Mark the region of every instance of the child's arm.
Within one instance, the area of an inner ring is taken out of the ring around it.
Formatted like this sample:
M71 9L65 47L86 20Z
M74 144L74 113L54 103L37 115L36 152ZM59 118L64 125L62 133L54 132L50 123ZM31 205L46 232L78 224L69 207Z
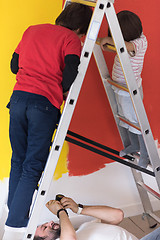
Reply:
M98 41L99 42L102 49L102 50L107 51L111 50L108 48L109 45L114 46L114 43L111 37L105 37L103 38L99 38Z
M99 38L98 40L100 43L100 47L101 45L102 50L107 51L109 50L108 45L110 45L114 46L114 43L111 37L106 37L102 38ZM125 44L128 52L134 52L135 50L134 46L132 42L126 42L125 40Z

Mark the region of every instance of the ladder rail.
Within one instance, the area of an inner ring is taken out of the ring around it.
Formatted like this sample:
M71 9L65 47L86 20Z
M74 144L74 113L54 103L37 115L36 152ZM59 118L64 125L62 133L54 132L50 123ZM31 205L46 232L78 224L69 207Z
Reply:
M156 222L155 218L151 217L149 213L153 213L153 209L149 198L148 193L146 190L146 189L143 188L139 185L140 181L143 185L144 184L143 177L142 179L142 175L141 173L136 171L135 169L131 169L131 170L133 174L134 180L136 184L138 192L139 192L140 197L144 211L147 218L148 223L150 227L152 227L156 225L157 221Z
M160 194L155 191L151 188L142 182L138 182L136 183L140 186L152 195L159 200L160 200Z

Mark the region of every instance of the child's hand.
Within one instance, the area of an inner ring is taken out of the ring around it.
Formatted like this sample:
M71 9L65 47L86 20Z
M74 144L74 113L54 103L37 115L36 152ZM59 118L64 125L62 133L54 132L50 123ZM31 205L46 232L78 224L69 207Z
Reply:
M100 41L100 45L103 51L107 51L108 49L107 45L109 42L109 37L103 37L105 38L101 38Z
M110 51L110 48L109 50L108 45L110 45L114 46L113 41L111 37L105 37L103 38L99 38L97 39L97 43L100 44L102 50L105 51Z

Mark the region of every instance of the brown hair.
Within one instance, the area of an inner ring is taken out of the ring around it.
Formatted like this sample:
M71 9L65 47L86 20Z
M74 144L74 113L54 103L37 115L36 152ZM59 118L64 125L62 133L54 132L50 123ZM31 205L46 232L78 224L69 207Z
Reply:
M53 231L53 228L50 232L52 236L49 237L51 237L50 240L55 240L60 237L61 228L60 230L60 228L58 229L54 229ZM35 235L33 239L34 240L46 240L44 239L48 238L48 236L44 237L41 237L37 235Z
M73 2L66 7L57 18L55 23L57 24L55 25L60 25L70 29L71 30L78 30L79 28L79 34L86 34L88 29L92 14L92 12L91 8L85 5L79 3L75 3Z
M45 240L47 238L45 237L34 236L34 239L32 240Z
M122 33L124 40L128 42L132 40L134 40L140 37L142 33L143 30L141 21L139 17L134 13L130 11L126 10L125 10L118 13L117 16ZM109 29L108 36L111 36L110 31Z

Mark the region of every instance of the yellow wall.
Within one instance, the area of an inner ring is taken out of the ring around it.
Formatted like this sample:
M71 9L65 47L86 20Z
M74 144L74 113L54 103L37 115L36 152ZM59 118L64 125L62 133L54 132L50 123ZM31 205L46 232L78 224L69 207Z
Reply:
M5 107L10 97L15 81L15 75L11 73L10 68L10 61L12 54L21 38L24 31L28 26L41 23L54 23L55 18L59 14L62 9L62 0L6 0L0 0L0 63L0 72L1 76L0 85L1 83L0 92L0 154L0 181L4 178L9 176L10 164L11 150L9 140L8 126L9 124L9 111Z

